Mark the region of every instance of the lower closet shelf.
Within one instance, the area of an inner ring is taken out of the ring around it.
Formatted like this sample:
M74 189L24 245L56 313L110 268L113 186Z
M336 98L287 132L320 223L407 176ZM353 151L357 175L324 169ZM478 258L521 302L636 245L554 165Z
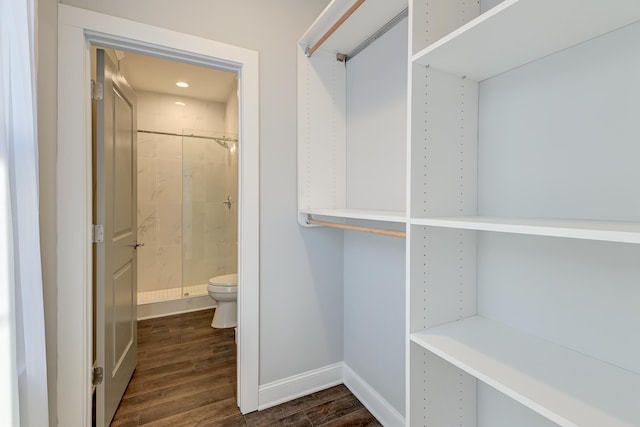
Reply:
M376 221L380 221L406 223L406 216L404 212L400 211L377 210L345 208L339 209L324 209L318 208L316 209L307 209L299 211L299 214L304 215L311 215L331 218L350 219L354 219Z
M411 340L415 343L540 414L561 425L567 426L640 426L640 375L612 365L480 316L475 316L411 334Z

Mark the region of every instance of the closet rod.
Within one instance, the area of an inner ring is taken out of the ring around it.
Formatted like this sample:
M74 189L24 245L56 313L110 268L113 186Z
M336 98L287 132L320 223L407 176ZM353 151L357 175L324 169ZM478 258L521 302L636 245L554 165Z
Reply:
M313 219L309 217L306 221L308 225L309 224L324 226L341 229L353 231L358 231L389 236L395 237L406 238L406 232L402 231L376 228L346 224L317 220Z
M364 2L366 0L357 0L334 24L313 46L307 49L305 53L307 57L311 57L316 50L347 20Z
M408 16L408 8L406 8L393 18L377 31L372 35L355 48L345 56L345 62L354 58L358 54L372 44L372 43L394 27L405 18Z

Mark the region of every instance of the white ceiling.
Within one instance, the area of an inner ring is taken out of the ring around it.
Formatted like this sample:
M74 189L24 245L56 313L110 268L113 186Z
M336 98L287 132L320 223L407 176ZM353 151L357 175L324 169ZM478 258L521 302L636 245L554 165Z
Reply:
M237 86L236 73L195 65L127 52L118 52L119 57L124 56L120 61L120 70L133 89L181 96L225 103L232 91L235 91ZM189 88L180 88L176 86L176 81L183 81L189 84Z

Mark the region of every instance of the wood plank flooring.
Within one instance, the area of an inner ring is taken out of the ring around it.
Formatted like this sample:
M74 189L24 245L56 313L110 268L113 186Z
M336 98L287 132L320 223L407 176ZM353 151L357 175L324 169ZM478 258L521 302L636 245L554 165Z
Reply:
M382 426L343 384L261 411L242 415L236 405L236 348L233 329L214 329L210 327L213 310L204 310L196 312L142 321L138 321L138 366L112 422L111 427L129 427L146 426L150 427L233 426L257 427L262 426L328 427L351 426Z

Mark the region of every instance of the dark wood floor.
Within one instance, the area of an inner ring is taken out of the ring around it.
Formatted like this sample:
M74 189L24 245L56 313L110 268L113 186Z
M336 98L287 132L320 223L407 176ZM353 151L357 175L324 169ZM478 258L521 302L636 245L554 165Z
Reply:
M115 427L158 426L184 427L193 426L320 426L327 427L350 426L377 426L381 425L350 392L345 386L341 385L303 397L269 409L244 415L240 413L236 405L236 349L233 329L212 329L210 326L213 310L205 310L192 313L142 321L138 322L138 365L111 425Z

